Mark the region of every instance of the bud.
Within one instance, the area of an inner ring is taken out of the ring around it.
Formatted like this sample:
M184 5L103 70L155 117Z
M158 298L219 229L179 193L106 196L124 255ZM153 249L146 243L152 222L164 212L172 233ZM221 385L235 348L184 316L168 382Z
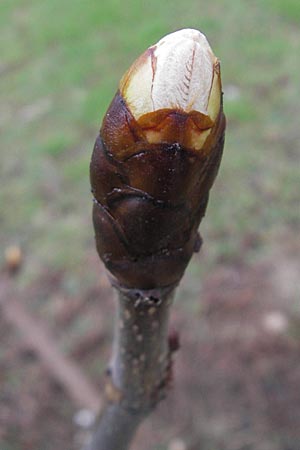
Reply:
M158 143L166 139L169 143L178 142L182 145L200 150L220 110L221 96L220 63L214 55L204 35L196 30L188 29L173 33L165 37L139 57L126 73L120 83L120 92L134 117L145 132L147 139L150 143ZM185 126L179 127L175 123L181 120ZM174 111L177 111L177 115L174 119Z
M91 164L91 183L95 200L93 217L98 251L107 268L120 284L130 288L149 289L171 285L179 281L194 251L199 245L198 227L206 209L209 191L216 176L221 159L224 141L225 119L223 112L219 61L214 55L204 35L196 30L186 29L170 34L151 47L135 61L123 77L118 90L107 112L94 148Z

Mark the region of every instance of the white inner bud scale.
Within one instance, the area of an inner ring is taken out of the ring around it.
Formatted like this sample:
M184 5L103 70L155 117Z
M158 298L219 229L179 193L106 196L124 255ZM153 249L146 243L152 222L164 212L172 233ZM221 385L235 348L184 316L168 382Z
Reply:
M136 60L121 80L120 90L136 120L144 114L166 108L178 109L187 113L197 111L212 116L220 109L220 84L213 81L219 81L219 62L214 55L206 38L201 32L193 29L184 29L165 36L155 45L150 48ZM211 99L214 105L209 105ZM217 77L213 76L217 73Z
M213 54L205 36L201 33L195 30L182 30L171 34L160 40L155 47L154 52L154 56L156 59L156 69L153 73L153 79L151 96L153 104L153 110L165 108L177 108L189 112L193 110L206 113L209 95L213 77L213 66L216 59Z

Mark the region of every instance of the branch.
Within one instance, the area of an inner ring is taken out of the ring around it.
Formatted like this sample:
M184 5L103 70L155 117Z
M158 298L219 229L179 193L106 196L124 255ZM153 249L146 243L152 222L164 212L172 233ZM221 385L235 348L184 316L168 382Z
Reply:
M98 253L113 279L118 291L119 305L112 362L108 375L107 390L108 404L100 419L99 427L87 450L126 450L140 421L150 412L164 395L171 375L171 352L177 346L176 339L167 339L167 325L170 306L175 286L179 283L194 252L199 250L201 243L198 228L206 210L210 190L217 174L223 152L225 121L222 106L222 91L219 60L215 57L204 35L196 30L186 29L170 34L148 49L137 59L121 79L118 90L104 118L94 149L90 166L90 178L94 198L93 219Z
M113 353L110 367L107 372L106 393L107 403L101 415L98 427L86 450L123 450L127 449L139 424L155 407L160 400L165 396L171 376L172 365L171 356L178 346L175 338L167 336L169 314L174 294L174 288L145 291L135 290L126 290L118 288L118 312L115 327Z

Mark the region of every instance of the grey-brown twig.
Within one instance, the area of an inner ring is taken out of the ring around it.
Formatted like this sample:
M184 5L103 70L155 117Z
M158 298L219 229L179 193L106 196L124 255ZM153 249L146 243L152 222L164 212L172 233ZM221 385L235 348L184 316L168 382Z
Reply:
M198 228L206 210L209 194L219 168L224 144L225 122L222 106L222 91L219 60L215 57L204 35L197 30L187 29L170 34L146 50L133 64L121 79L118 90L107 111L94 147L90 168L91 187L94 198L93 219L98 253L114 280L118 291L119 309L114 342L113 358L108 376L107 389L108 403L100 419L99 426L87 450L126 450L139 423L154 407L164 394L171 375L171 352L177 346L175 338L167 339L167 322L175 286L179 283L194 252L199 251L201 244Z
M115 330L112 360L107 372L106 391L106 405L99 419L99 423L90 443L86 446L86 450L127 450L137 427L145 416L147 416L160 400L164 397L171 378L172 366L172 354L177 348L178 344L176 336L168 336L168 318L174 294L174 288L145 291L117 289L118 311Z

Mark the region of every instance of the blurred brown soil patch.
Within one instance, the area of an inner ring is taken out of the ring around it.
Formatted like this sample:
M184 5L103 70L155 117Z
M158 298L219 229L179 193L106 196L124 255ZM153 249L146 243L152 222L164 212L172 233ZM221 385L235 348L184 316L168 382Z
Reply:
M177 439L189 450L300 450L300 310L293 286L299 273L299 263L296 250L293 246L286 255L249 267L237 263L228 267L220 266L204 280L200 290L191 289L195 298L189 298L189 305L193 304L193 312L186 306L184 297L189 290L189 282L199 283L191 277L185 278L173 311L173 326L180 332L181 346L174 363L174 382L168 398L141 428L134 443L134 450L148 450L169 448L170 443ZM26 341L18 329L1 312L0 321L1 350L0 355L0 439L0 449L27 450L35 449L50 450L58 448L78 450L87 433L74 424L73 418L79 407L66 388L43 363L41 356ZM70 359L100 391L102 377L110 352L114 307L111 291L103 273L96 287L86 289L80 297L66 295L62 286L63 273L46 274L15 299L28 308L28 312L46 324L62 356ZM43 303L35 301L43 295Z

